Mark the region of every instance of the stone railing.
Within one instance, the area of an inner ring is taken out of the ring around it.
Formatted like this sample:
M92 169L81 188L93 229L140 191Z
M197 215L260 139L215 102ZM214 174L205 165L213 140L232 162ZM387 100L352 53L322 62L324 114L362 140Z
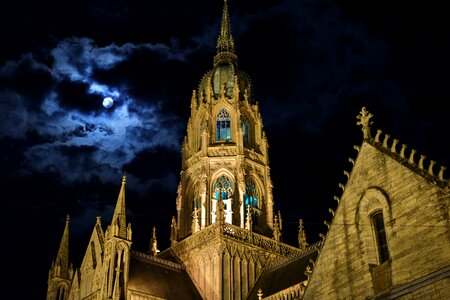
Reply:
M258 247L270 252L289 258L301 255L304 251L298 248L282 243L270 238L227 223L223 224L215 223L197 232L172 246L172 250L179 254L187 252L211 240L220 236L224 236L231 239ZM315 244L308 247L305 251L310 251Z
M233 239L253 245L264 249L265 250L279 254L286 257L291 257L296 256L302 253L302 250L286 244L284 244L273 239L267 237L239 227L229 224L223 224L221 228L222 234Z

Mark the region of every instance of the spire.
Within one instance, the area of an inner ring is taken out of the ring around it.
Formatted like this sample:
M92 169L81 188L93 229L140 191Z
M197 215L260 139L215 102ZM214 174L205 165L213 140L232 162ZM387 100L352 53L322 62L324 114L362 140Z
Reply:
M303 250L306 250L307 246L309 245L306 240L306 235L305 230L303 224L303 219L300 219L299 222L299 227L298 238L299 248Z
M224 5L222 15L221 26L219 35L216 46L217 50L217 54L214 58L214 65L215 65L221 62L231 62L237 65L237 57L235 51L234 40L231 33L231 29L229 16L228 9L227 0L224 0Z
M161 251L158 248L157 244L156 229L157 228L153 227L152 232L152 236L150 246L150 251L149 251L151 255L155 256Z
M114 235L125 239L127 238L126 216L125 199L125 193L126 177L124 174L122 181L122 183L118 198L114 212L114 213L111 224L112 226Z
M61 278L68 279L69 279L69 226L70 218L67 214L65 228L63 234L60 245L57 255L56 262L55 266L57 271L55 275Z

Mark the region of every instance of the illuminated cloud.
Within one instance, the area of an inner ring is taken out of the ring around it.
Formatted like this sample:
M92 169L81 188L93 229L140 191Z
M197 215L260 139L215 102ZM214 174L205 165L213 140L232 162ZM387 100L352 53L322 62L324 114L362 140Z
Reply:
M96 78L96 70L110 71L125 61L136 51L143 51L163 57L168 61L173 60L182 61L189 51L173 50L168 46L160 44L133 44L129 43L119 46L113 44L102 47L96 46L93 40L86 38L72 38L61 41L50 53L54 61L48 66L34 54L25 54L17 61L9 61L0 67L0 76L7 82L20 83L0 86L0 109L3 113L3 120L0 126L0 138L26 139L29 132L34 131L40 138L37 142L29 145L23 152L24 158L22 169L16 170L16 174L22 174L54 172L61 175L61 180L66 182L77 181L95 176L106 182L116 182L125 164L131 163L136 156L144 150L162 146L171 151L179 148L181 128L177 116L161 111L163 99L157 99L148 94L148 98L137 98L130 94L126 75L119 80L120 84L104 82ZM49 79L38 94L31 95L27 93L28 83L42 75L46 75ZM104 110L100 103L104 97L113 97L116 104L109 110ZM95 101L85 109L81 109L86 101Z

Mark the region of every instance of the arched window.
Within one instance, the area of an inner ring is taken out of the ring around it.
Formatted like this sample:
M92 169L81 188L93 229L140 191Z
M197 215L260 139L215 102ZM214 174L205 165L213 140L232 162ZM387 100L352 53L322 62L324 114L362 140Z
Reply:
M246 207L250 206L251 210L252 223L256 226L258 223L260 213L259 206L259 196L254 181L251 179L247 179L246 182L246 192L244 196L244 203ZM247 217L247 208L245 211L245 217Z
M381 264L389 259L389 254L385 229L384 222L383 214L381 210L379 210L374 213L371 216L372 225L374 230L376 243L377 247L380 264Z
M231 181L227 177L223 176L219 178L218 178L214 186L214 200L218 200L221 195L221 200L231 199L232 197L233 191L233 187Z
M244 196L244 202L246 206L249 205L253 208L258 208L259 206L259 198L257 192L256 187L253 181L254 180L249 179L247 180L246 181L246 193Z
M214 185L214 189L212 205L212 223L215 223L216 218L217 200L221 199L223 201L225 218L225 222L232 224L232 210L233 200L232 202L233 194L233 186L231 180L225 176L221 176L221 177L217 179Z
M229 112L225 109L221 109L217 116L216 141L217 140L227 140L231 139L230 122L230 116Z
M245 147L248 147L249 145L249 124L246 118L244 117L241 118L241 119L243 134L243 143Z
M64 300L65 294L65 288L63 286L59 286L57 293L57 295L56 299L59 300Z

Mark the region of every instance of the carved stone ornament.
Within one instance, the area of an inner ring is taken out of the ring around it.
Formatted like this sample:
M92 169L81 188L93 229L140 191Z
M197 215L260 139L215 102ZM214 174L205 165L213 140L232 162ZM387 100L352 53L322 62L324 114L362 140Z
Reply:
M364 106L361 110L360 114L356 118L360 120L357 123L357 125L361 125L362 126L361 130L363 131L363 135L364 139L369 139L370 137L370 125L374 123L370 120L373 116L370 112L367 111L365 107Z

